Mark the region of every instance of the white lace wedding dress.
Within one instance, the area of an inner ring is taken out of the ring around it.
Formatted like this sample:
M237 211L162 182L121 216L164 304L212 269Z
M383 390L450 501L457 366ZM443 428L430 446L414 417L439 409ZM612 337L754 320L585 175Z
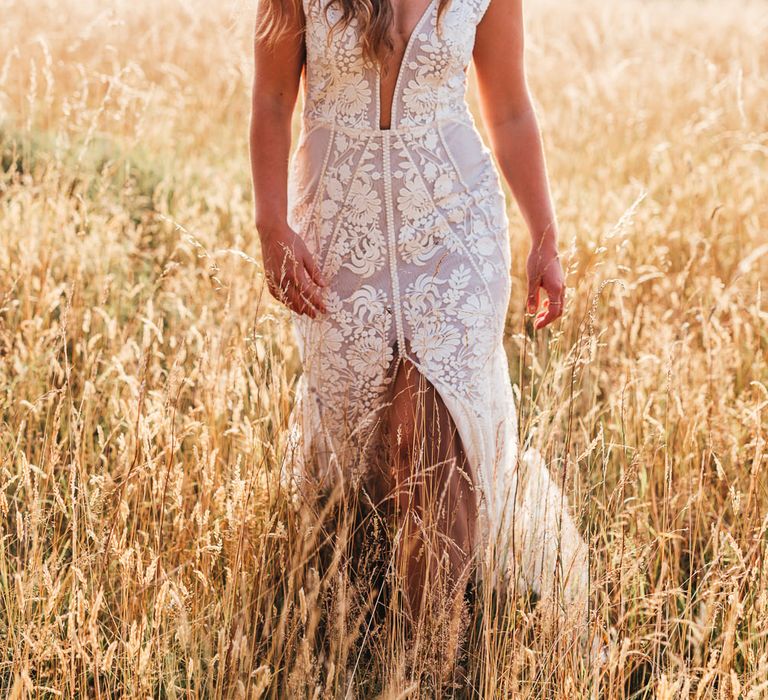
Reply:
M510 248L505 200L491 155L476 129L465 98L468 65L471 60L476 28L490 0L452 0L436 26L438 0L431 0L411 35L396 79L389 130L380 129L380 86L378 69L365 63L356 27L329 29L342 14L335 5L324 11L322 1L304 0L307 52L301 133L289 167L289 223L302 237L330 283L326 297L328 313L314 318L292 315L303 367L290 424L295 445L300 445L295 476L301 477L303 460L312 450L329 479L344 478L352 464L362 464L367 450L376 449L371 437L387 398L391 364L403 352L437 389L453 418L476 478L484 553L490 541L496 543L495 557L504 570L513 529L523 538L515 545L523 557L518 574L539 590L553 557L541 556L557 539L550 526L560 520L554 512L543 520L536 510L549 504L560 513L559 492L534 452L523 461L537 470L534 478L518 483L517 413L502 339L510 294ZM571 549L585 561L583 545L566 512L565 523L575 537ZM586 570L580 558L574 577L580 586Z

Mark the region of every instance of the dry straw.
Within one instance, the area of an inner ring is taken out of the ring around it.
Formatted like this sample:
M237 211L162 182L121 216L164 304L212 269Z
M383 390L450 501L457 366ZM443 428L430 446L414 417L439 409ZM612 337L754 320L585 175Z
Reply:
M544 133L569 283L564 320L552 329L529 338L524 325L526 233L510 199L513 287L506 343L521 402L521 439L535 435L590 544L592 626L612 630L611 658L597 671L526 595L479 590L458 627L425 629L420 648L409 653L389 571L387 528L356 491L339 492L313 509L295 510L279 477L292 458L287 426L299 364L286 312L265 292L252 220L246 145L251 7L198 3L5 1L0 26L0 550L0 691L13 697L433 697L439 688L458 697L759 698L768 694L768 629L766 427L768 404L768 313L766 306L768 203L768 13L761 2L544 2L528 6L528 73ZM444 650L461 649L457 669L443 669Z

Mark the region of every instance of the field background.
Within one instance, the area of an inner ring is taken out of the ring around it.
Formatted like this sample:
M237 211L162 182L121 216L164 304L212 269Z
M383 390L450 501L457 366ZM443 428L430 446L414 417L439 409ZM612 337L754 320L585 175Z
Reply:
M401 676L384 634L366 633L367 608L355 599L343 556L317 567L322 555L278 487L276 473L286 454L285 427L299 366L286 311L264 292L252 219L247 147L252 9L250 3L0 0L0 668L0 692L16 697L376 697L416 697L429 686ZM513 281L507 343L513 380L520 388L522 435L536 435L561 476L593 555L593 612L611 631L611 657L600 677L543 632L528 600L477 618L468 664L472 687L459 697L768 697L768 490L766 438L768 394L768 7L763 1L527 2L529 76L543 131L570 287L565 319L531 339L524 326L526 231L510 198Z

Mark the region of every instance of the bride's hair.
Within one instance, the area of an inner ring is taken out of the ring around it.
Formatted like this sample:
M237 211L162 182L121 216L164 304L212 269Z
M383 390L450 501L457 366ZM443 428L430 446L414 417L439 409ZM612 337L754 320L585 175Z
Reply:
M393 49L390 32L393 16L391 0L309 0L309 2L323 2L326 11L335 4L342 13L338 23L341 28L346 28L352 21L356 20L362 43L363 56L374 63L381 62ZM302 0L258 0L260 21L257 27L256 39L272 43L290 26L295 13L303 14ZM438 21L441 16L450 0L438 0Z

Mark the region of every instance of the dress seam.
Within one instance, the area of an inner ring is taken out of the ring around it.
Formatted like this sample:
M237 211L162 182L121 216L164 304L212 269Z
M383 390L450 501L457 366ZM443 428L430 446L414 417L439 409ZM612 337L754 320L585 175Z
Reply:
M496 308L497 306L488 281L483 273L480 269L474 255L465 244L461 237L456 234L453 227L442 212L440 207L435 204L434 200L428 190L420 170L414 161L408 149L401 138L401 144L408 159L415 169L421 183L428 195L433 206L434 211L448 227L452 235L462 248L467 259L482 281L489 299Z
M474 203L479 204L464 179L459 168L458 167L453 154L447 143L440 122L436 126L441 142L456 173L460 183L470 195ZM485 222L490 226L487 213L480 207Z
M366 126L351 126L335 121L335 117L309 117L307 123L311 125L312 130L324 127L355 137L382 137L386 134L392 136L404 134L411 134L415 135L425 133L432 129L436 124L457 123L472 128L472 122L467 119L465 113L453 114L432 119L427 124L407 124L385 129L373 128Z
M325 273L328 260L338 237L338 233L341 227L343 221L343 217L338 217L333 230L330 235L329 240L322 262L319 262L321 273ZM369 147L370 139L367 139L362 149L354 170L350 177L349 186L340 207L346 206L352 191L352 185L357 177L361 165Z
M436 126L443 146L462 186L469 192L470 190L465 181L457 164L453 153L444 136L440 122ZM473 202L480 211L486 224L491 231L505 231L507 236L509 235L509 223L505 209L504 213L505 223L503 226L495 226L491 224L488 213L481 205L481 204L472 192L471 197ZM500 189L501 184L497 174L496 183ZM496 166L492 163L493 171L498 173ZM499 190L503 198L503 191Z
M389 260L393 299L392 306L398 345L398 358L405 357L404 334L401 316L399 282L396 263L397 247L396 236L394 226L394 211L391 180L392 176L391 167L390 136L385 131L383 147L384 188L387 211L387 225L389 240Z
M317 187L308 212L302 222L302 228L306 223L307 227L311 224L316 224L314 219L316 207L320 192L323 188L329 159L333 144L335 140L335 129L332 129L329 136L329 140L321 167ZM303 135L304 139L308 138L309 134L314 133L314 126L309 132ZM318 247L320 242L318 238Z
M436 127L440 140L451 164L458 177L460 183L468 193L470 189L467 185L457 164L453 153L448 144L442 129L441 124L437 123ZM497 227L491 225L488 214L476 198L473 192L471 195L472 201L477 209L479 209L489 230L496 232ZM507 250L500 250L505 262L508 285L512 284L509 276L510 274L511 256L507 255ZM498 227L499 231L504 231L504 235L507 237L507 248L509 248L509 224L505 210L504 214L505 224L503 227ZM489 297L494 305L496 303L489 291ZM501 337L503 339L504 332L502 328ZM481 276L485 282L485 278L481 273ZM507 287L511 292L511 286ZM492 164L495 172L495 165Z

